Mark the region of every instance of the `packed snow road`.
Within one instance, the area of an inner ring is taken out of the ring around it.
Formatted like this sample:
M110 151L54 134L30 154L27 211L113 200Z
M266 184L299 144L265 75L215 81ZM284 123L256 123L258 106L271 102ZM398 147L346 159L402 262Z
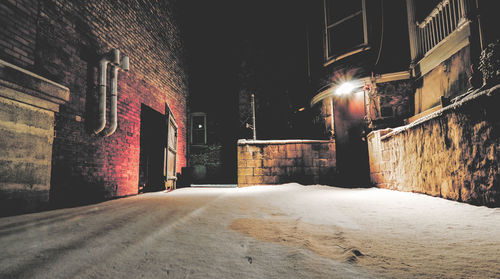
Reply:
M463 204L423 195L376 189L344 189L322 186L301 186L294 183L280 186L231 189L186 188L167 193L153 193L87 206L12 217L0 218L0 278L416 278L449 278L500 278L500 210Z

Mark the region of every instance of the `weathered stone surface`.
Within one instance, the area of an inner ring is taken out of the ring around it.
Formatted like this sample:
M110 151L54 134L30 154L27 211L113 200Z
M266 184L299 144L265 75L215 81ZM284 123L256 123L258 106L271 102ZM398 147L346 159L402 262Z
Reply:
M474 97L446 108L432 115L425 120L396 130L384 136L380 135L387 131L374 131L369 135L368 140L370 159L370 170L372 183L379 187L405 191L417 192L459 201L488 206L500 206L500 173L499 169L500 153L500 111L498 107L500 100L500 86L481 93Z
M239 187L261 184L274 184L292 182L296 182L304 184L318 184L320 181L325 184L331 183L335 173L336 160L335 159L335 143L332 141L313 141L292 140L288 141L240 141L238 144L238 183Z
M54 133L54 112L38 108L0 97L0 151L0 216L14 213L34 211L48 206L52 152L52 145Z

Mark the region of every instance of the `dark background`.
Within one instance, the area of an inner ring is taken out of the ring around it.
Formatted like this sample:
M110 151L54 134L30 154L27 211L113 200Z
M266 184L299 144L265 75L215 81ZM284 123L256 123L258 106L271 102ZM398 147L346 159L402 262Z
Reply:
M214 1L180 0L183 27L185 31L185 40L188 52L188 59L190 90L190 106L192 112L203 111L215 122L215 131L209 131L216 140L225 141L229 137L233 142L238 138L251 138L251 132L240 119L238 108L238 97L243 92L252 92L256 94L258 138L263 139L291 138L298 137L300 133L294 129L292 120L298 108L304 107L311 97L307 94L307 58L304 5L303 1L232 1L222 0ZM249 100L249 96L243 96L243 100Z

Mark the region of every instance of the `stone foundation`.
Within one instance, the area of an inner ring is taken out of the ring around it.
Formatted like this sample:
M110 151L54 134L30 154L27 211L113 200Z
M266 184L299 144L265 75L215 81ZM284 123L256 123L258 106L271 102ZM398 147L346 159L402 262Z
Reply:
M409 125L394 129L378 130L369 134L368 139L370 166L370 175L372 183L379 187L403 191L416 192L479 205L500 206L500 173L499 169L500 153L500 111L498 107L500 100L500 86L496 85L493 89L481 92L442 109Z
M59 109L59 105L69 101L69 90L65 87L4 61L0 59L0 196L0 216L36 211L48 207L50 190L52 149L54 138L54 122L55 114Z
M335 145L335 141L307 140L258 141L238 140L238 186L243 187L252 185L267 184L278 184L292 182L297 182L303 184L332 184L336 170Z

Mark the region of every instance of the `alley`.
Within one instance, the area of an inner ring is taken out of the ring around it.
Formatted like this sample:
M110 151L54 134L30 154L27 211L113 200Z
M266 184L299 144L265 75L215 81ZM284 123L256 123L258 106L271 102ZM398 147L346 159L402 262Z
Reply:
M86 206L4 218L0 218L0 278L374 278L457 277L500 278L500 242L498 235L500 228L500 208L495 209L475 206L423 195L378 189L346 189L323 186L302 186L295 183L277 186L222 189L184 188L169 193L157 192Z

